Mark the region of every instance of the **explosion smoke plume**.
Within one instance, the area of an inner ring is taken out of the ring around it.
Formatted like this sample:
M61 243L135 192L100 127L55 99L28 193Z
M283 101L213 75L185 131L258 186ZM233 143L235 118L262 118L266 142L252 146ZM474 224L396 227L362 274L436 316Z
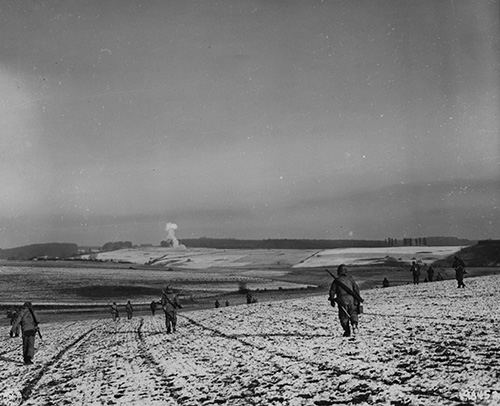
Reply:
M167 234L167 240L171 245L174 249L175 248L179 247L179 242L175 235L175 231L178 227L177 224L173 223L167 222L165 227Z

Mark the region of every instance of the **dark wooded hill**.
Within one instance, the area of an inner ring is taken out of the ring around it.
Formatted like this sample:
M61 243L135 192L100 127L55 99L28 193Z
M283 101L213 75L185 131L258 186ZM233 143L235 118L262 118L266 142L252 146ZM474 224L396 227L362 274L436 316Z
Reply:
M456 255L464 261L467 267L495 267L500 266L500 240L483 240L474 245L466 247L459 251ZM437 261L435 265L452 267L454 259L454 254L446 259Z
M77 254L78 252L78 248L77 244L69 243L46 243L42 244L35 244L24 246L7 249L0 249L0 259L19 260L28 260L37 258L42 259L58 259L67 258Z
M359 247L385 247L387 242L379 240L336 240L280 239L250 240L230 239L208 238L199 238L197 239L182 239L181 243L188 247L199 248L237 249L327 249L336 248Z

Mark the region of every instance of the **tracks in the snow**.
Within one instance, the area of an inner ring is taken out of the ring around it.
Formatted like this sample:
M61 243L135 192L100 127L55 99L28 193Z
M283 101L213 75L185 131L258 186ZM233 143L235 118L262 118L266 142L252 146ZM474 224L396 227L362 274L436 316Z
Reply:
M38 383L49 369L63 357L65 353L72 349L75 346L95 330L95 328L92 328L87 331L74 340L69 344L64 347L42 367L34 377L29 380L25 384L21 390L21 394L23 400L21 404L27 401L30 397L33 389Z
M204 330L229 340L235 340L246 346L269 353L271 355L276 356L293 361L294 362L306 364L312 367L321 373L330 372L332 376L350 375L362 381L377 384L391 385L395 382L391 379L375 378L372 376L323 362L318 362L295 355L285 353L285 352L277 350L272 351L264 345L258 345L244 339L245 335L239 334L228 334L221 331L198 322L187 316L181 315L190 323ZM417 394L429 398L440 398L452 402L456 402L457 398L453 398L440 393L435 393L431 394L422 392ZM252 337L252 335L248 335L248 337Z
M166 372L159 362L157 362L154 357L149 350L143 336L142 329L144 324L144 320L145 319L141 318L140 323L136 331L138 339L138 348L140 355L145 361L149 369L153 369L155 371L156 375L161 377L161 379L165 385L164 389L167 391L169 397L174 400L177 404L181 404L182 400L178 393L180 388L176 387L174 384L174 376Z
M11 348L7 350L0 352L0 357L13 352L19 350L19 345L15 345L14 343L14 348ZM20 339L22 340L22 336L18 337L12 337L6 338L0 341L1 342L6 342L14 340L18 340ZM67 329L72 326L76 324L77 324L77 322L73 322L67 325L63 328ZM20 342L21 346L22 346L22 341ZM39 337L35 338L38 339L38 338Z
M398 314L389 314L369 312L364 312L363 315L377 317L396 318L412 318L426 320L435 320L440 323L455 323L459 322L462 323L467 324L471 322L491 324L496 322L493 318L487 319L482 319L470 317L450 317L446 315L441 317L431 316L418 315Z

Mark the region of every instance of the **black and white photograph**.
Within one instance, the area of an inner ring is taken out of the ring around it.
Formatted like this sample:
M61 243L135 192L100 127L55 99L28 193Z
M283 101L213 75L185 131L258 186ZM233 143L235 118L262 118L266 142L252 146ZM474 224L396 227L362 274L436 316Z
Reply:
M135 406L325 406L334 405L435 406L500 405L500 0L0 0L0 406L98 405Z

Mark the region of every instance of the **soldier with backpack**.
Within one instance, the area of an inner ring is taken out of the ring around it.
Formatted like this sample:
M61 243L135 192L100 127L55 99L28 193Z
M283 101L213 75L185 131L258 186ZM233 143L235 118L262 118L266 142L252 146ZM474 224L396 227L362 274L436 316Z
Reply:
M10 321L10 325L12 326L19 312L16 308L10 308L7 312L7 317ZM13 332L11 329L10 333L10 337L18 337L20 329L19 324L16 329Z
M161 301L163 310L165 314L165 322L167 330L167 334L174 333L176 332L177 316L177 309L182 308L178 300L178 296L174 293L173 289L168 286L162 291L162 297Z
M427 278L429 282L433 282L434 278L434 270L431 264L427 269Z
M343 337L349 337L351 334L351 326L352 328L352 333L356 335L358 328L358 314L361 313L361 304L363 300L360 295L358 286L352 277L347 275L347 267L343 264L337 268L337 278L327 270L334 279L331 285L329 293L329 299L330 303L334 308L337 303L339 314L340 323L344 331Z
M455 276L458 284L457 288L465 288L465 286L464 281L463 283L464 276L467 272L465 270L465 265L464 261L457 256L455 256L454 259L453 265L452 265L455 270Z
M32 360L35 352L35 337L37 332L41 339L41 335L38 326L39 323L33 310L31 302L25 302L22 308L17 315L11 327L11 334L12 336L20 324L21 328L23 345L23 356L24 364L27 365L32 364Z
M126 306L127 319L130 320L132 318L133 312L133 307L130 301L131 300L128 300Z
M117 302L113 302L113 304L111 306L111 313L113 321L117 321L119 318L119 312L118 307L116 303Z
M157 303L157 302L153 300L150 304L150 307L152 314L153 317L155 314Z
M419 284L420 272L420 264L413 261L411 266L410 271L412 273L413 279L413 284Z

